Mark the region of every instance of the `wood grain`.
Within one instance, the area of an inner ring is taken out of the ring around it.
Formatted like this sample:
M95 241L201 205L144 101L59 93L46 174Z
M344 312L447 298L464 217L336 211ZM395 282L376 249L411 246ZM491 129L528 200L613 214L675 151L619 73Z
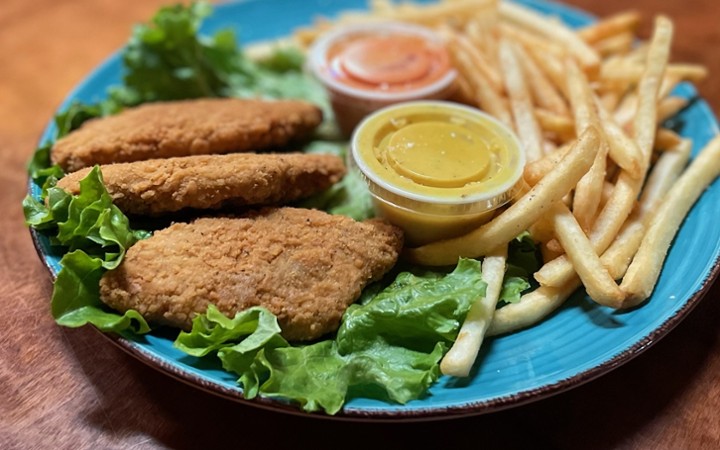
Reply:
M25 165L45 124L66 94L87 73L126 40L131 23L148 18L161 2L157 0L34 0L3 0L0 10L0 156L1 168L0 231L0 449L168 448L316 448L372 446L403 448L455 448L468 445L479 448L640 449L717 448L720 444L720 287L716 283L698 307L668 336L639 357L604 377L556 397L496 414L444 422L417 424L351 424L277 414L219 399L156 372L121 351L91 328L67 329L57 327L49 316L50 280L33 247L27 229L23 226L20 204L26 188ZM637 0L631 6L649 16L662 11L674 17L677 29L673 59L706 64L715 81L720 74L720 59L715 55L720 41L720 13L714 0ZM575 0L570 2L602 16L625 7L621 0ZM720 111L720 83L708 80L699 87L716 112Z

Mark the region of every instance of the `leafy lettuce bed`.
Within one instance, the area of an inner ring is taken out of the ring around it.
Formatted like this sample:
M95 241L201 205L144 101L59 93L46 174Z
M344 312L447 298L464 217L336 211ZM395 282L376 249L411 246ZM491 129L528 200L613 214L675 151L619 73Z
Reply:
M453 271L431 272L412 267L394 277L367 288L359 302L349 308L335 337L308 345L293 346L282 338L276 318L264 308L253 308L228 319L212 307L194 319L192 332L179 334L174 346L191 355L201 357L218 357L226 370L237 374L247 399L259 395L292 399L306 410L335 414L350 397L368 397L402 403L422 396L439 375L439 361L454 340L471 303L486 291L478 260L461 260ZM200 2L187 7L177 6L160 9L150 24L136 27L122 55L125 68L123 84L108 91L107 99L97 104L74 104L55 117L59 139L92 118L105 116L145 102L205 97L234 97L301 98L321 105L330 116L322 88L302 72L303 54L283 47L261 61L250 60L240 49L232 32L222 31L209 38L197 35L200 24L211 8ZM135 310L121 315L107 308L99 299L99 281L105 271L114 269L121 263L125 253L136 241L150 237L150 232L134 229L126 216L113 204L97 167L81 182L81 194L73 196L54 186L64 172L50 161L50 142L37 149L29 166L29 177L43 190L39 199L28 195L23 204L27 224L49 236L50 242L64 251L51 302L52 315L61 326L77 327L89 323L104 331L147 333L151 328ZM363 220L372 214L369 196L361 180L351 174L328 191L305 202L301 206L317 208ZM527 281L539 261L532 241L525 235L512 244L502 302L518 301L522 291L530 287ZM304 151L342 154L346 143L334 140L331 118Z

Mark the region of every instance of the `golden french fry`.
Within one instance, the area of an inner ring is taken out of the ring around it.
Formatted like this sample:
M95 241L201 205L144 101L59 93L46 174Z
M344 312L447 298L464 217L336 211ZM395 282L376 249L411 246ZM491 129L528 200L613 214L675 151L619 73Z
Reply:
M657 208L661 200L685 167L689 159L692 145L692 141L687 139L682 139L671 151L663 152L653 167L643 188L639 203L639 212L641 217L646 216Z
M602 305L617 308L621 306L625 296L603 265L577 220L562 202L557 202L551 209L552 218L556 235L568 258L572 263L586 290L591 299Z
M502 78L498 72L483 53L465 37L456 32L446 31L451 44L457 46L459 51L463 52L471 62L474 71L482 72L482 76L496 92L501 93L504 91ZM466 77L471 78L473 74L465 73Z
M600 97L600 101L605 111L614 111L617 107L625 91L612 90L614 91L604 91Z
M680 111L688 105L688 99L681 97L670 96L665 98L660 101L658 105L657 118L657 123L660 124L664 122L668 119L676 115Z
M615 83L622 83L626 84L637 83L641 78L644 71L643 65L635 63L631 64L603 64L600 73L600 78L604 81ZM683 80L690 81L696 83L705 79L708 75L708 71L705 66L694 64L670 64L667 68L667 75L678 81Z
M595 103L601 123L608 145L608 154L615 163L631 176L636 178L641 176L641 155L640 150L634 140L631 139L615 121L611 114L605 108L601 102L596 99Z
M628 53L632 48L635 41L635 37L633 33L629 32L624 33L609 37L593 44L593 47L598 54L603 58L615 55Z
M348 24L361 23L384 22L393 20L413 23L430 27L448 23L463 25L469 20L484 14L495 15L497 0L459 0L461 1L435 3L421 6L408 4L395 5L389 2L382 6L373 13L362 11L350 11L342 15L332 23L337 26ZM306 47L312 44L318 37L332 26L326 18L311 27L301 28L295 31L294 37L297 42Z
M615 188L625 183L630 190L633 200L639 194L650 160L654 144L656 131L657 103L658 94L668 60L673 32L673 26L670 20L662 15L655 20L655 27L648 55L648 60L646 70L638 87L638 107L633 122L633 137L640 151L640 163L642 176L634 180L625 180L627 172L621 172ZM609 216L603 218L604 222L609 225L607 229L603 230L595 228L592 233L597 236L602 235L602 239L598 238L598 243L605 244L599 246L601 252L605 249L629 214L629 208L617 215L617 219L609 220ZM617 202L623 205L627 204L627 200ZM603 223L599 217L598 222Z
M464 236L428 244L417 248L406 250L406 256L410 261L420 264L433 266L455 264L460 256L476 257L488 254L492 250L516 237L547 212L551 205L558 201L570 191L589 168L594 160L595 150L600 141L599 131L590 127L578 140L555 168L507 209L498 215L489 222Z
M633 33L635 29L640 22L640 14L635 11L626 11L603 19L581 29L577 32L578 36L586 42L592 44L611 37L629 32Z
M542 130L548 132L553 133L561 137L565 140L570 140L576 137L574 121L569 117L564 115L560 115L544 109L536 108L535 111L535 115L539 125Z
M608 247L616 235L623 223L629 215L635 203L639 184L638 180L626 175L622 171L610 197L596 219L588 235L594 249L598 254ZM541 285L557 287L562 286L570 280L575 273L573 266L565 254L553 260L547 262L535 273L534 277Z
M635 306L648 298L652 292L659 277L668 249L680 225L690 209L710 183L720 175L720 135L718 135L703 149L677 181L660 203L657 210L652 216L648 224L648 228L640 246L621 283L621 289L628 294L623 307Z
M588 229L597 211L601 198L605 176L608 147L596 109L593 92L586 78L572 59L566 60L567 84L570 102L574 117L577 133L581 133L591 126L601 130L602 141L596 152L594 164L578 183L576 187L573 202L573 213L583 229Z
M477 71L470 56L457 46L450 46L449 50L455 66L469 85L471 90L474 94L475 102L478 107L486 111L511 128L513 127L513 120L510 112L499 93L493 89L488 81L481 72Z
M670 95L673 90L682 79L678 76L671 74L666 74L663 78L661 86L657 96L658 100L662 99Z
M494 30L498 22L497 17L493 17L489 14L484 14L474 18L467 23L465 27L465 33L475 47L479 49L490 61L491 67L499 67L497 56L497 38Z
M561 46L578 61L583 69L591 79L595 78L599 69L600 59L596 51L580 38L564 24L553 21L517 4L506 2L501 2L498 7L501 19L514 23L545 37Z
M485 336L494 336L513 332L535 324L543 319L559 307L581 284L576 276L563 286L555 288L542 286L529 293L524 294L519 302L507 305L496 311L491 324Z
M601 257L601 261L603 265L608 271L611 277L616 280L621 279L624 275L639 247L646 229L643 221L633 214L623 226L615 239Z
M605 251L612 242L632 210L643 183L652 152L655 137L656 101L664 71L668 58L673 29L672 24L667 18L661 16L656 21L655 28L648 53L648 64L639 87L638 108L634 121L634 138L640 150L641 177L634 178L625 171L621 171L610 198L596 219L588 236L595 251L599 254ZM543 285L550 286L562 286L570 280L574 273L572 265L565 254L545 264L535 275L535 279Z
M567 104L560 93L546 75L524 49L521 45L512 47L522 67L534 102L538 107L543 108L558 115L565 116L569 114L569 110Z
M560 93L566 98L568 97L567 88L565 82L565 77L564 68L562 63L563 57L555 57L547 53L543 53L541 49L522 43L523 46L530 56L538 66L546 75Z
M692 144L690 140L683 140L673 151L664 153L654 165L643 190L638 209L633 213L623 226L618 235L610 246L601 257L602 264L609 270L611 276L616 280L622 278L625 274L640 245L646 230L646 222L658 208L663 198L675 182L685 167L689 158Z
M534 110L527 84L513 45L509 41L502 39L499 44L499 56L501 68L504 75L505 85L509 97L516 130L526 155L526 161L531 162L538 160L543 156L542 139L540 128L535 117Z
M557 59L561 60L567 56L567 52L562 46L543 37L533 33L523 28L512 23L500 22L498 28L504 37L522 45L530 51L534 51L544 55L549 55Z
M678 134L671 130L663 128L657 129L654 146L655 149L664 150L668 150L673 149L679 145L682 139Z
M630 91L620 101L617 108L613 113L614 120L621 128L630 129L634 117L637 111L638 103L638 96L636 91Z
M446 375L461 377L468 376L480 348L486 332L492 320L502 289L506 266L507 245L501 247L485 257L482 264L482 276L487 285L485 295L477 299L470 308L455 341L440 363L441 372Z
M556 167L559 162L563 159L570 149L570 145L566 145L559 148L555 151L532 163L526 165L523 175L525 181L528 185L533 186L539 182L543 177Z
M604 207L605 203L606 204L610 197L614 188L614 185L610 182L606 180L603 185L603 188L601 198L600 208Z

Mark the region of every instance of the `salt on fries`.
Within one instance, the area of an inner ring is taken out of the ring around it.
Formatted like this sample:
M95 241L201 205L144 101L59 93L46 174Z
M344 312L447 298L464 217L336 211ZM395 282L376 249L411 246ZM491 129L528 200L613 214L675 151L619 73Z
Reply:
M669 62L673 31L672 21L662 16L656 18L650 41L641 43L634 33L642 18L636 11L622 12L575 31L556 20L515 4L492 0L447 0L428 6L373 0L371 13L340 16L339 23L381 20L401 20L433 27L445 38L459 77L456 99L481 108L516 130L528 157L523 176L527 187L523 194L486 224L463 236L406 250L408 260L425 265L450 265L460 257L484 257L483 275L488 283L487 293L472 306L455 344L441 364L442 373L458 376L468 375L484 337L511 332L535 324L556 309L581 285L597 303L616 308L634 307L651 296L671 242L690 207L720 172L720 137L716 137L686 169L692 143L661 125L688 105L687 100L669 95L680 81L698 82L707 76L707 69L700 65ZM527 229L540 246L546 263L533 275L541 287L523 295L520 301L495 310L505 267L507 243ZM332 24L321 20L314 28L302 30L295 38L306 45Z

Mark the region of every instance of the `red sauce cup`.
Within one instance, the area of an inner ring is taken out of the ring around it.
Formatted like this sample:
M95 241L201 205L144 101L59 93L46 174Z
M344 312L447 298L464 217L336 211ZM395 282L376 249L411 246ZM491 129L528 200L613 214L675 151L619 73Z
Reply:
M450 57L441 38L431 30L419 26L393 22L383 22L348 26L332 30L319 38L310 51L309 68L327 89L338 126L343 134L349 137L358 123L369 114L379 109L396 103L418 100L440 100L448 98L452 94L456 72L451 66Z

